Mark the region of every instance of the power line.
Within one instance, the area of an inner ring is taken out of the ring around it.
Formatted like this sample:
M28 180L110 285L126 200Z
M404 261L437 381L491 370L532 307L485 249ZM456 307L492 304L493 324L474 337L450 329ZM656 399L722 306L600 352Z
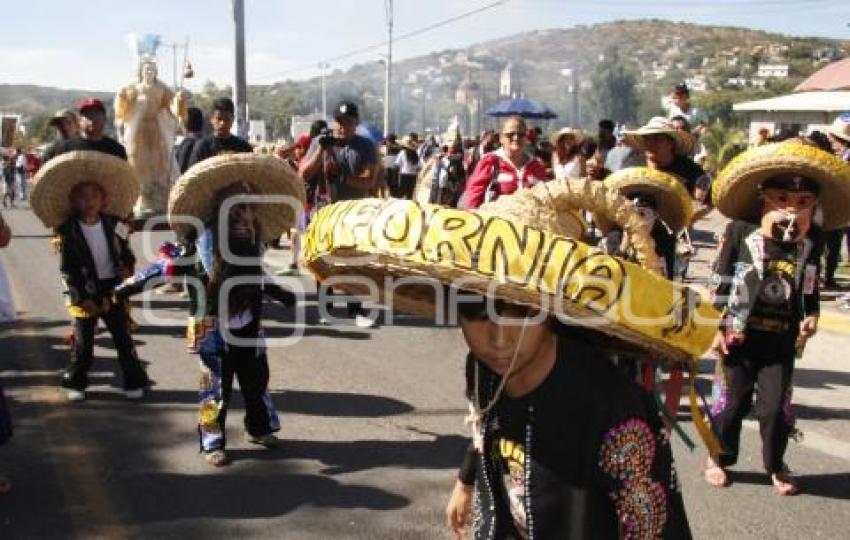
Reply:
M512 0L499 0L477 8L436 22L415 30L395 36L393 41L396 42L414 37L438 28L442 27L483 12L508 3ZM388 46L388 41L382 41L382 42L363 47L346 53L320 60L319 62L328 63L335 62L356 56ZM315 68L317 62L312 62L296 68L253 78L254 81L281 77Z

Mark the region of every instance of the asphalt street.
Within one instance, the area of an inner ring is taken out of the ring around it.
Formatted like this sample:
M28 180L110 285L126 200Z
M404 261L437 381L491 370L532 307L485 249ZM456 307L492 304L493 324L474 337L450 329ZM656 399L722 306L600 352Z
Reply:
M271 390L282 421L282 448L263 450L243 442L239 398L229 416L228 435L233 465L215 470L200 459L196 434L197 359L185 352L182 338L187 303L177 295L147 294L137 300L133 315L140 327L133 337L156 385L143 402L127 402L115 386L116 365L108 333L99 334L89 400L78 404L68 403L56 385L69 353L64 337L69 327L60 292L57 256L52 252L49 234L26 208L3 212L15 235L9 248L0 251L0 258L15 288L21 322L0 328L0 382L5 387L15 422L15 438L0 450L0 472L14 480L14 492L0 498L0 539L59 538L344 538L419 539L448 538L442 512L467 441L462 370L465 349L457 328L437 328L422 320L395 316L394 324L366 330L344 325L318 326L313 283L307 278L284 278L302 284L307 295L296 309L269 308ZM729 489L710 488L700 477L704 451L689 452L677 438L673 443L691 525L696 538L755 539L848 539L850 523L850 315L836 310L827 294L822 329L797 365L795 403L803 441L791 444L786 460L799 477L804 493L791 499L774 496L760 465L760 442L754 421L744 429L742 458ZM699 253L692 273L702 276L710 254L710 231L698 231L695 240L705 246ZM133 235L139 260L168 233L154 233L152 238ZM269 256L269 264L279 269L290 259L288 250L275 250ZM700 369L706 386L713 363L705 361ZM715 231L720 224L716 216L704 226ZM694 435L687 416L683 416L685 430Z

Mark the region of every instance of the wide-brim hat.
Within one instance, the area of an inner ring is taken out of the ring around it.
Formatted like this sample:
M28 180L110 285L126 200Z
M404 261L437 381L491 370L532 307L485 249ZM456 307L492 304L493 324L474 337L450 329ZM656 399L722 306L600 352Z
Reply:
M663 117L653 117L647 124L635 130L629 130L625 131L625 142L630 145L643 151L645 148L645 140L647 136L659 134L667 135L672 138L675 144L675 154L683 156L689 156L692 152L694 148L695 142L693 137L690 133L676 129L669 120Z
M607 214L635 238L639 258L650 266L658 264L649 230L628 200L608 190L601 182L564 179L543 183L471 212L405 200L366 199L340 202L321 209L307 228L303 254L308 267L321 282L333 278L331 286L352 294L377 293L379 300L395 310L440 319L444 287L448 286L547 311L586 327L606 347L648 353L661 360L689 360L708 349L720 318L707 299L694 290L667 280L657 273L615 257L552 230L560 212L582 208Z
M818 205L821 210L823 229L829 231L842 227L850 221L850 166L838 157L815 147L797 142L784 142L756 147L739 154L720 172L712 187L712 197L714 205L721 213L730 218L759 223L763 204L760 189L764 181L777 176L798 176L810 179L820 186Z
M34 179L34 184L30 197L30 203L35 214L47 227L54 228L62 224L71 214L70 194L78 184L92 182L103 188L105 195L104 213L124 218L130 215L140 194L140 186L137 176L126 160L105 153L94 151L75 151L62 154L50 160L39 170Z
M254 194L261 196L278 196L267 201L259 201L256 205L256 212L261 225L262 241L270 241L279 238L281 234L294 226L306 200L304 184L290 166L282 160L270 155L259 155L248 153L239 153L216 156L195 164L180 177L170 192L168 207L168 218L173 230L187 234L191 229L191 224L181 219L180 216L199 218L205 225L214 217L216 197L221 190L239 183L247 184Z
M569 137L573 139L575 145L580 144L584 138L584 134L581 130L569 127L565 127L556 132L550 137L550 141L553 145L557 146L558 142L565 137Z
M845 113L836 118L827 130L828 133L850 145L850 111L849 113Z
M644 194L650 196L656 203L656 210L661 218L672 231L677 232L685 228L689 223L693 214L693 204L687 190L677 178L664 172L644 167L630 167L614 172L605 179L604 183L610 190L617 192L630 199L637 194ZM614 228L615 224L603 215L594 216L595 222L604 235Z

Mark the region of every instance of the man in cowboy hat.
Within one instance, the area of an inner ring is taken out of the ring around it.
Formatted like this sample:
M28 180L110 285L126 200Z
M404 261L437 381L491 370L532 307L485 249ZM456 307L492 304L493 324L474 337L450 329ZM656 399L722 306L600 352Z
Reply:
M840 257L840 253L843 241L847 238L848 251L850 252L850 229L845 226L826 233L825 238L826 255L825 278L824 287L833 288L839 286L834 278ZM836 118L827 131L827 137L835 154L844 161L850 163L850 113L845 113Z
M693 135L678 129L668 120L662 117L654 117L644 126L638 129L625 132L627 142L644 152L647 167L674 175L681 180L695 202L701 205L693 215L692 222L699 220L710 212L711 208L710 194L711 190L711 180L704 170L689 157L694 147Z
M45 163L55 156L59 145L65 141L77 138L79 135L79 118L76 112L71 109L61 109L54 114L49 123L49 126L55 128L57 133L58 139L49 146L45 151L43 155L43 160Z
M71 151L82 150L89 150L101 152L126 160L127 156L125 148L116 140L106 135L104 131L106 123L106 109L102 101L94 97L87 97L80 100L78 107L80 119L80 137L68 139L57 144L51 158Z
M784 456L789 438L794 431L794 418L791 406L792 378L795 359L807 340L816 333L819 312L818 269L819 265L818 232L814 225L815 208L819 207L824 229L830 229L846 222L850 216L850 169L838 158L811 146L790 142L757 147L739 155L719 175L713 194L715 205L723 214L732 219L723 236L712 282L715 306L725 313L713 345L722 362L715 379L715 399L712 408L715 429L723 449L708 459L705 474L707 482L720 487L730 484L726 468L737 462L742 421L751 408L754 389L758 388L756 402L761 432L763 465L778 494L795 495L799 487L788 473Z

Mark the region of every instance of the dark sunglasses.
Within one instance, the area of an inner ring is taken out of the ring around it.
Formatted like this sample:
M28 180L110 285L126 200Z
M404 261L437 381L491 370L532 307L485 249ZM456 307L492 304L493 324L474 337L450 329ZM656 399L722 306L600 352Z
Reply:
M525 134L522 132L517 131L513 131L511 132L502 132L503 136L509 139L517 138L521 138Z

